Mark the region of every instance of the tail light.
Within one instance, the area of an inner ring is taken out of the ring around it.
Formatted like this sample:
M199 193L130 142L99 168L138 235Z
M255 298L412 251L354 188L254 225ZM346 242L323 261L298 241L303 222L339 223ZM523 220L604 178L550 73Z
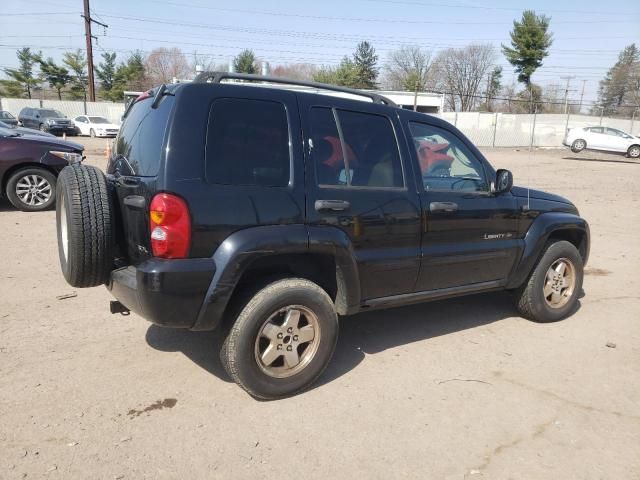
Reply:
M185 258L189 251L191 239L191 221L189 211L186 203L182 198L166 193L161 193L154 196L150 206L150 231L152 252L154 256L164 258Z

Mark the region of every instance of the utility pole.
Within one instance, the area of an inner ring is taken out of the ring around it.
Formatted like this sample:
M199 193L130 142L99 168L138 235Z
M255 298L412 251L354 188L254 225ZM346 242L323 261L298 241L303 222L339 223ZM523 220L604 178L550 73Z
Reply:
M566 79L567 81L566 86L564 99L565 107L565 112L563 113L567 114L568 112L568 96L570 81L576 76L561 76L560 79Z
M582 80L583 84L580 99L579 112L577 113L581 113L583 101L584 93L585 89L585 85L587 81L588 80Z
M96 101L95 92L94 67L93 61L92 38L98 38L92 36L91 29L91 23L95 23L108 29L108 25L105 24L92 19L90 15L90 11L89 0L83 0L84 6L84 14L80 16L85 19L85 29L86 45L87 57L88 77L89 97L89 101L94 102Z

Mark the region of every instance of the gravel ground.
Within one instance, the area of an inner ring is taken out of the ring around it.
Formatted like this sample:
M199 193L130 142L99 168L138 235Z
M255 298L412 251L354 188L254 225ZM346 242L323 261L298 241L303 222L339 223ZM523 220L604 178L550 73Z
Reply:
M619 156L562 151L486 150L494 166L512 169L517 183L552 191L573 199L592 227L592 250L579 311L568 320L552 324L536 324L519 318L507 293L488 294L343 318L338 348L331 365L313 389L292 399L258 403L229 381L218 360L219 335L161 329L134 315L117 317L108 313L109 293L103 288L75 290L66 284L59 270L53 213L18 213L5 202L0 202L0 242L3 252L0 274L0 479L276 478L593 479L640 479L640 291L638 278L640 241L640 163ZM89 163L104 167L105 140L81 139L88 147ZM77 295L59 301L58 296L73 293Z

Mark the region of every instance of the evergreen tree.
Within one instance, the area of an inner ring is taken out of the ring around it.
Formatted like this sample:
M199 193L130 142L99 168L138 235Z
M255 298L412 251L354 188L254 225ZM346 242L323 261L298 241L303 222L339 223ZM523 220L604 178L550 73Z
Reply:
M358 74L354 63L350 58L345 56L337 67L324 67L317 71L313 76L314 81L327 84L354 88L358 82Z
M600 82L598 94L598 101L600 106L604 108L604 115L621 114L626 115L630 115L634 108L633 105L637 105L640 100L640 52L635 43L626 47L619 55L618 60L615 64L607 73L604 79Z
M378 58L374 48L366 41L358 43L356 50L353 55L353 66L355 70L355 84L351 85L354 88L369 89L375 88L375 84L378 74L378 69L376 66Z
M62 100L61 92L67 85L70 82L71 78L67 69L56 64L51 57L46 60L39 60L41 74L44 80L48 82L49 86L57 91L58 99Z
M104 52L102 55L103 61L96 67L95 71L101 86L101 95L109 100L109 95L113 87L116 70L116 52L112 53Z
M523 83L528 89L531 83L531 77L537 68L542 67L542 61L549 53L549 48L552 43L552 34L548 31L550 22L550 18L544 15L537 15L533 10L525 10L520 21L513 21L513 29L510 34L511 40L511 48L502 44L502 51L507 59L515 68L515 70L518 74L518 81Z
M70 93L73 99L86 99L86 94L88 83L87 71L86 70L87 64L84 53L78 48L75 52L65 52L63 55L63 63L69 68L71 77L70 82L71 86Z
M246 49L233 59L234 71L238 73L257 74L256 62L256 58L253 50Z
M25 47L16 51L19 65L17 69L4 69L5 74L10 78L6 80L0 80L0 84L6 91L14 96L25 96L32 99L32 91L38 84L40 80L34 73L34 68L42 55L31 52L30 48Z

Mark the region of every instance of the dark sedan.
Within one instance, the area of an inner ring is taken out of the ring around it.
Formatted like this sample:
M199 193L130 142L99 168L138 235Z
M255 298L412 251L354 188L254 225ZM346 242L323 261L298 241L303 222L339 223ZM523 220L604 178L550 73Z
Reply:
M0 121L11 126L16 126L18 125L18 121L10 112L6 111L0 110Z
M50 208L55 202L55 193L57 176L65 166L82 161L84 147L78 144L53 137L20 134L13 129L0 128L0 177L1 195L6 197L17 209L24 211L38 211Z

